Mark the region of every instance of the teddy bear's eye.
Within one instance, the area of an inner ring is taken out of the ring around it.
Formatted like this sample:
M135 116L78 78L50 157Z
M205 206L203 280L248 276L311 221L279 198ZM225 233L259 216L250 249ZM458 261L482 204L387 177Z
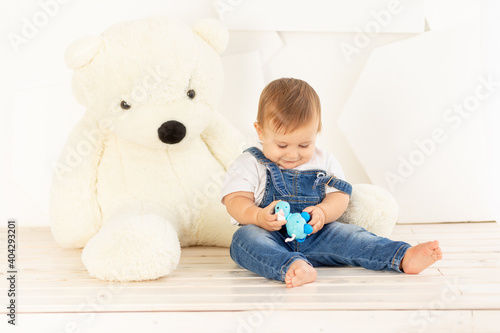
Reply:
M131 108L131 104L130 106L126 101L121 101L120 106L122 109L127 110Z
M187 95L190 99L193 99L194 98L196 94L194 90L193 89L189 89L191 90L188 90Z

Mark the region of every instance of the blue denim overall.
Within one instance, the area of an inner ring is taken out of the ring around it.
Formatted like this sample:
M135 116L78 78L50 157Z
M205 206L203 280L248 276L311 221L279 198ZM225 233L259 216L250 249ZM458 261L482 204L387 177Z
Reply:
M250 152L261 164L267 167L267 176L266 187L262 201L258 207L264 208L275 200L281 200L288 201L290 205L292 213L301 212L306 207L319 204L325 198L325 186L331 186L351 196L352 187L349 183L332 175L327 175L325 170L315 169L317 170L306 170L302 171L291 169L281 169L274 163L267 159L261 151L257 147L252 147L244 151Z
M356 225L333 222L325 225L320 231L307 237L303 243L284 241L288 237L285 227L278 231L271 232L254 225L243 225L234 234L230 250L231 257L239 265L266 278L284 281L286 273L293 262L299 259L304 260L312 266L343 266L347 265L360 266L375 270L393 270L400 271L399 266L404 255L410 245L403 242L398 242L377 236ZM267 168L267 177L266 186L260 208L266 207L275 200L284 200L290 203L292 213L300 212L306 207L319 204L325 198L325 186L332 186L350 195L352 190L351 184L328 174L323 170L304 170L282 169L265 157L263 153L255 146L246 150L252 154L257 160Z

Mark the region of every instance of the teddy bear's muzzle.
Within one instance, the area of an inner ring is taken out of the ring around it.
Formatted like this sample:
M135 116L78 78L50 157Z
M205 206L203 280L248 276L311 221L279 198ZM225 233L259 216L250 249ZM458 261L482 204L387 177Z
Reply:
M158 129L158 136L161 141L167 144L174 144L178 143L183 140L186 134L186 128L183 124L179 122L174 120L170 120L162 124Z

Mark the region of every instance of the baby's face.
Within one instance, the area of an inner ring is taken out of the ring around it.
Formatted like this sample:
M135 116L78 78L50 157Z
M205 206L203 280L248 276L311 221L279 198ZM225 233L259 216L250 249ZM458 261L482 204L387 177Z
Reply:
M285 169L293 169L311 160L314 153L316 139L318 131L318 120L315 120L291 132L284 133L275 131L268 125L263 128L257 122L255 125L259 138L262 142L264 155L273 162Z

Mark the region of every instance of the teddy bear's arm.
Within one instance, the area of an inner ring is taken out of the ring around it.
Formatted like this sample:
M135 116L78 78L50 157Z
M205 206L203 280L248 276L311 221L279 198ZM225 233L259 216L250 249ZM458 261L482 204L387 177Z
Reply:
M94 119L87 113L73 129L58 160L53 176L50 193L50 216L52 233L56 241L63 247L76 248L83 247L88 241L100 228L102 221L100 209L97 200L97 170L104 147L103 141L103 135Z
M231 164L243 150L246 144L243 136L231 123L220 114L216 113L213 117L211 123L202 134L202 138L207 145L211 152L226 170L228 169Z

